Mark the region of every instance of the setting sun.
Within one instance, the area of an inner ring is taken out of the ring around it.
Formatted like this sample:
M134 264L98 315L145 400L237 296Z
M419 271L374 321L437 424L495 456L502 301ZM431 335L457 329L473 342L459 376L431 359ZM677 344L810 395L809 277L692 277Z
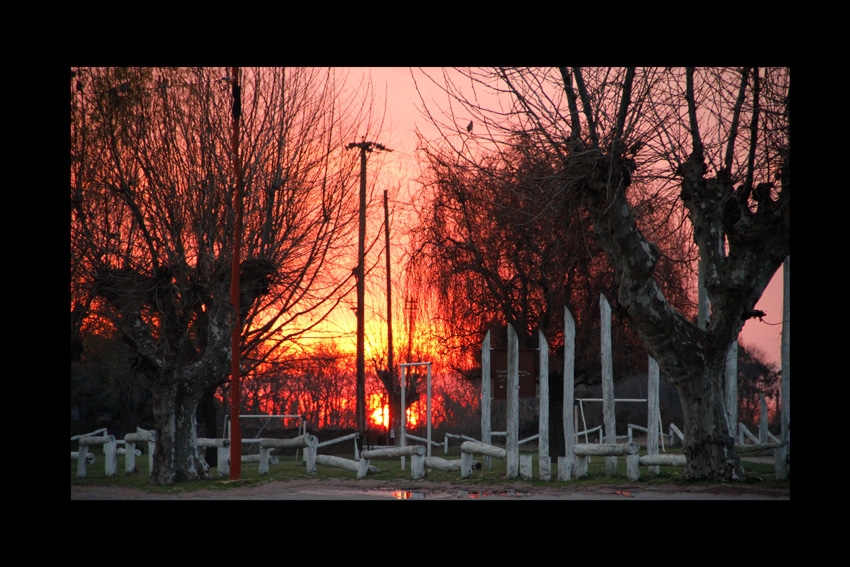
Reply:
M368 396L367 405L367 412L369 417L370 423L376 425L384 427L389 427L389 405L383 402L383 395L374 393ZM418 413L420 405L418 401L414 401L407 407L407 416L406 427L415 427L419 422L419 417Z
M369 417L372 424L387 427L389 424L389 408L388 404L383 403L382 395L373 393L368 397L367 404L367 409L369 413Z

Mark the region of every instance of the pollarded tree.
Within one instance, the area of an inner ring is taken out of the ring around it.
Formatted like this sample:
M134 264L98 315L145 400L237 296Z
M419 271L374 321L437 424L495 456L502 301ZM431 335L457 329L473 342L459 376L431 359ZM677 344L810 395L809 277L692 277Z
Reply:
M157 441L151 481L156 484L208 476L208 467L196 449L196 411L200 398L211 395L230 375L231 332L235 323L241 327L243 372L275 355L276 349L321 321L351 285L350 259L344 269L342 247L350 244L356 211L356 157L343 150L346 142L368 131L369 109L355 92L345 90L332 69L249 69L242 71L240 105L236 105L225 69L125 68L120 69L75 69L71 81L71 166L70 170L72 289L72 314L90 307L89 316L109 321L133 350L136 371L151 383ZM234 234L234 175L232 140L234 108L241 109L239 147L244 190L244 213L240 275L240 313L236 314L230 301L230 271Z
M647 350L679 391L684 413L686 477L696 479L741 480L745 476L727 427L723 401L723 375L728 348L748 319L759 314L753 308L773 275L790 251L790 70L786 68L660 69L562 68L554 69L499 69L465 73L475 84L489 86L510 95L515 103L509 112L492 113L468 100L459 100L494 132L512 130L515 116L532 125L542 146L562 163L559 174L563 189L574 194L590 214L596 239L614 266L618 301ZM634 192L636 187L648 188L658 195L657 202L686 227L699 251L711 313L704 327L673 306L659 282L658 272L661 247L658 238L648 239Z

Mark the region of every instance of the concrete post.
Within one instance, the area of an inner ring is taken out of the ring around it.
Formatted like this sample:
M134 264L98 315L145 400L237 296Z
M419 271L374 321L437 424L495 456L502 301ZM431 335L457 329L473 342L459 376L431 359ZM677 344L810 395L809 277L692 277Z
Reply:
M783 321L781 339L781 396L780 400L782 441L785 445L786 457L790 459L790 382L791 378L790 357L790 281L791 277L790 268L790 255L785 258L783 265Z
M517 478L519 473L518 450L519 392L518 355L518 338L512 326L508 324L507 329L508 341L507 364L507 405L506 428L506 474L508 478Z
M560 456L558 461L559 473L558 471L559 480L571 480L573 476L575 437L574 402L575 339L576 333L574 320L568 308L564 308L564 362L563 385L563 422L565 445L565 455L563 459L563 464Z
M651 456L659 455L659 449L660 416L659 403L660 373L658 363L650 356L648 359L648 374L647 407L648 415L647 432L647 454ZM650 466L648 470L649 474L656 475L660 472L660 467L656 466Z
M611 309L609 303L604 295L600 294L601 326L602 387L604 434L605 442L609 444L616 444L615 406L613 384L613 370L611 336ZM605 476L615 476L617 468L617 457L605 457Z
M482 375L481 398L480 404L481 412L481 442L487 445L493 444L491 442L491 363L490 332L488 331L482 345ZM485 458L485 465L488 471L492 469L492 463L489 456Z
M539 459L549 458L549 387L548 380L549 376L548 361L548 343L542 331L538 330L539 342L539 371L538 382L539 386L538 390L539 404L539 431L538 454Z

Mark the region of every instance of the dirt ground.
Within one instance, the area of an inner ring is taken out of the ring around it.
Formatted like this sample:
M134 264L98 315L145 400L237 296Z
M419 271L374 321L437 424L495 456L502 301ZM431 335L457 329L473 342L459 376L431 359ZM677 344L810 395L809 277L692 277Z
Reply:
M502 484L490 486L462 486L425 480L402 480L382 481L366 479L310 479L293 481L272 481L253 486L243 486L219 490L205 489L173 494L156 494L137 489L127 488L71 485L70 500L130 501L155 500L201 501L236 500L252 501L267 500L509 500L517 501L550 500L766 500L775 501L790 500L790 487L760 486L756 484L711 484L683 487L676 485L644 485L626 482L613 485L564 487L563 483L552 487L536 485L520 481L508 485Z

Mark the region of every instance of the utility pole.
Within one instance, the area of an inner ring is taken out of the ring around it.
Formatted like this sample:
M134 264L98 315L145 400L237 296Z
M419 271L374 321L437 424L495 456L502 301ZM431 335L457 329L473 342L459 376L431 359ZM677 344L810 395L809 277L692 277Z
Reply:
M365 284L364 280L365 272L365 260L366 200L366 153L374 150L391 151L379 143L363 141L359 143L349 143L345 149L359 148L361 161L360 180L358 263L356 268L357 290L357 356L356 401L356 416L358 433L366 433L365 385L364 331L365 327L364 316Z
M389 224L388 201L388 194L386 190L384 192L384 210L386 261L387 299L387 315L388 337L388 395L390 400L393 400L391 395L394 384L394 367L393 344L392 311L391 286L391 276L390 265L391 267ZM392 423L389 423L388 428L394 427ZM390 414L392 414L392 408L390 408Z
M241 315L239 302L240 258L243 207L242 200L243 189L239 151L241 100L240 67L233 67L229 79L232 85L233 104L232 109L232 154L235 183L233 202L234 218L230 297L235 313L234 325L231 338L231 383L230 480L241 480L241 430L239 418L241 403L240 361L241 357Z

